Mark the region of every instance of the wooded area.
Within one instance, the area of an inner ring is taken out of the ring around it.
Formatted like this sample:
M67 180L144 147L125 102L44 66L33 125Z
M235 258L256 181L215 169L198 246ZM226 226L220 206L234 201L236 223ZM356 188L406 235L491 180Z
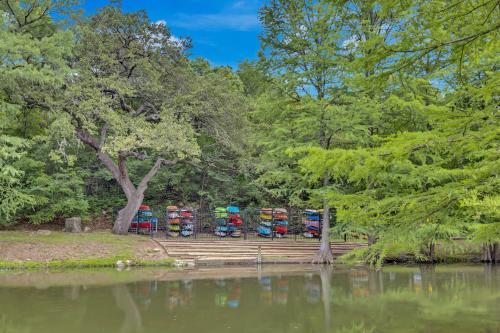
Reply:
M486 258L492 260L500 241L500 212L499 51L500 1L484 0L345 1L268 0L258 14L263 28L259 61L245 61L237 68L212 66L203 58L189 58L190 39L174 38L166 24L152 22L146 12L124 13L119 4L101 8L92 16L83 16L75 9L76 0L0 0L0 225L20 223L45 224L64 217L81 216L88 220L111 216L112 210L119 207L112 232L124 235L143 200L154 206L183 203L202 208L228 204L261 207L271 205L324 208L323 223L329 227L329 209L335 206L338 220L333 231L365 235L370 246L353 252L353 258L380 264L389 253L411 253L424 260L433 260L436 244L459 246L451 241L457 236L484 246ZM326 244L315 260L322 262L332 261L331 252ZM323 227L325 243L330 228Z

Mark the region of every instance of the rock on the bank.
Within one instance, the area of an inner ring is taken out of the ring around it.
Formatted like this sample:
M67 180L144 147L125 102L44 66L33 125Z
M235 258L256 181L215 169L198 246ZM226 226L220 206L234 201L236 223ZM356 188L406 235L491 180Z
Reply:
M82 223L81 218L77 217L71 217L73 218L69 218L65 219L65 231L67 232L78 233L82 232Z

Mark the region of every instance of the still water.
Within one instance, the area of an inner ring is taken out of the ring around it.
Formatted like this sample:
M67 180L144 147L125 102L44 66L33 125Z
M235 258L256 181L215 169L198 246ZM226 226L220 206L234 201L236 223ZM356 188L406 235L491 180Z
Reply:
M40 273L14 273L0 272L0 333L135 332L216 333L229 332L282 332L391 333L395 332L470 333L475 332L500 333L500 268L489 266L438 266L402 267L392 266L377 272L366 268L347 268L321 269L310 267L292 267L211 269L176 272L160 270L138 270L130 272L109 271Z

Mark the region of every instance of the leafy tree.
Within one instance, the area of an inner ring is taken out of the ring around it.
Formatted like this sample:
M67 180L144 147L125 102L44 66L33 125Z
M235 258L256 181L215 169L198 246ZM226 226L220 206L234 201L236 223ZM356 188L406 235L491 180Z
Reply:
M61 107L70 117L79 139L95 151L98 158L111 173L127 197L127 205L119 211L112 232L119 234L126 234L132 219L142 202L149 182L158 171L162 165L172 165L183 159L198 155L199 150L195 142L193 130L170 102L181 87L185 71L182 64L186 62L182 53L188 42L173 40L169 31L164 24L151 23L145 12L125 14L117 7L104 7L96 14L80 25L77 33L78 39L72 74L68 81ZM128 173L126 162L131 157L141 159L152 158L155 162L137 185L133 184Z
M72 34L68 31L60 30L51 18L51 14L65 15L72 12L71 7L75 1L17 1L1 0L0 5L0 67L0 151L1 183L0 187L2 223L12 223L22 209L35 206L37 197L31 193L25 182L26 177L30 177L23 162L28 158L27 151L33 146L32 137L42 133L43 124L47 120L41 115L50 109L49 105L57 91L62 87L67 69L64 58L71 54Z
M413 125L409 120L404 127L395 126L393 131L377 137L372 146L353 149L337 149L328 151L321 148L309 149L309 155L300 164L317 180L327 171L344 186L327 191L331 201L339 206L341 219L373 231L382 243L364 252L379 263L396 244L404 244L417 254L421 244L429 247L429 255L432 259L435 240L466 234L474 219L481 224L494 222L487 209L480 213L470 208L484 200L492 207L498 194L498 177L494 165L498 165L498 116L495 110L498 74L494 69L495 58L490 51L498 47L494 19L496 13L488 3L478 7L475 1L458 2L454 10L443 14L448 6L438 1L417 3L397 24L401 32L394 41L375 56L365 54L365 63L387 64L385 70L370 74L366 84L376 84L382 77L389 83L398 77L402 84L389 86L381 103L414 120L412 109L420 119ZM494 224L479 229L491 231L496 228ZM496 242L494 237L486 240L490 245ZM443 28L442 22L450 23ZM414 88L417 81L421 87Z
M384 84L375 89L360 83L375 71L365 57L387 43L391 36L391 28L395 25L394 12L402 9L394 3L380 6L375 1L284 1L276 0L270 2L260 10L260 17L265 30L262 39L261 62L273 78L283 98L274 104L277 111L271 111L271 117L280 114L270 127L275 134L271 144L278 150L290 152L292 156L280 159L290 162L281 169L271 166L270 171L260 178L269 184L276 178L289 179L290 184L300 178L301 171L296 165L297 155L313 147L329 150L335 148L369 145L374 140L370 137L380 129L381 117L378 111L383 109L382 101L373 98L373 91L383 91ZM323 206L322 246L314 261L331 262L333 257L329 248L330 202L324 200L326 191L343 186L325 169L320 178L309 178L308 191L305 187L298 191L303 197ZM284 135L289 137L288 141L283 140ZM263 106L264 111L271 106Z

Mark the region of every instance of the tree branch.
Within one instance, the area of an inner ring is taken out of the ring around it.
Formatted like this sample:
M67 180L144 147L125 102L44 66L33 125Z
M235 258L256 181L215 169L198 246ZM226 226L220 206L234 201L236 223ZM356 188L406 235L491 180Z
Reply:
M93 137L86 130L82 129L77 129L76 132L77 136L81 141L89 146L95 150L98 158L112 174L115 180L119 183L128 199L130 198L135 191L135 187L129 178L128 173L125 166L124 159L122 161L119 156L119 164L117 165L110 157L107 153L103 151L101 146L97 140Z
M157 158L156 162L150 170L144 177L137 188L139 192L140 191L144 191L147 187L148 183L152 178L158 172L162 165L172 165L176 164L179 160L178 158L171 160L166 160L161 158Z

